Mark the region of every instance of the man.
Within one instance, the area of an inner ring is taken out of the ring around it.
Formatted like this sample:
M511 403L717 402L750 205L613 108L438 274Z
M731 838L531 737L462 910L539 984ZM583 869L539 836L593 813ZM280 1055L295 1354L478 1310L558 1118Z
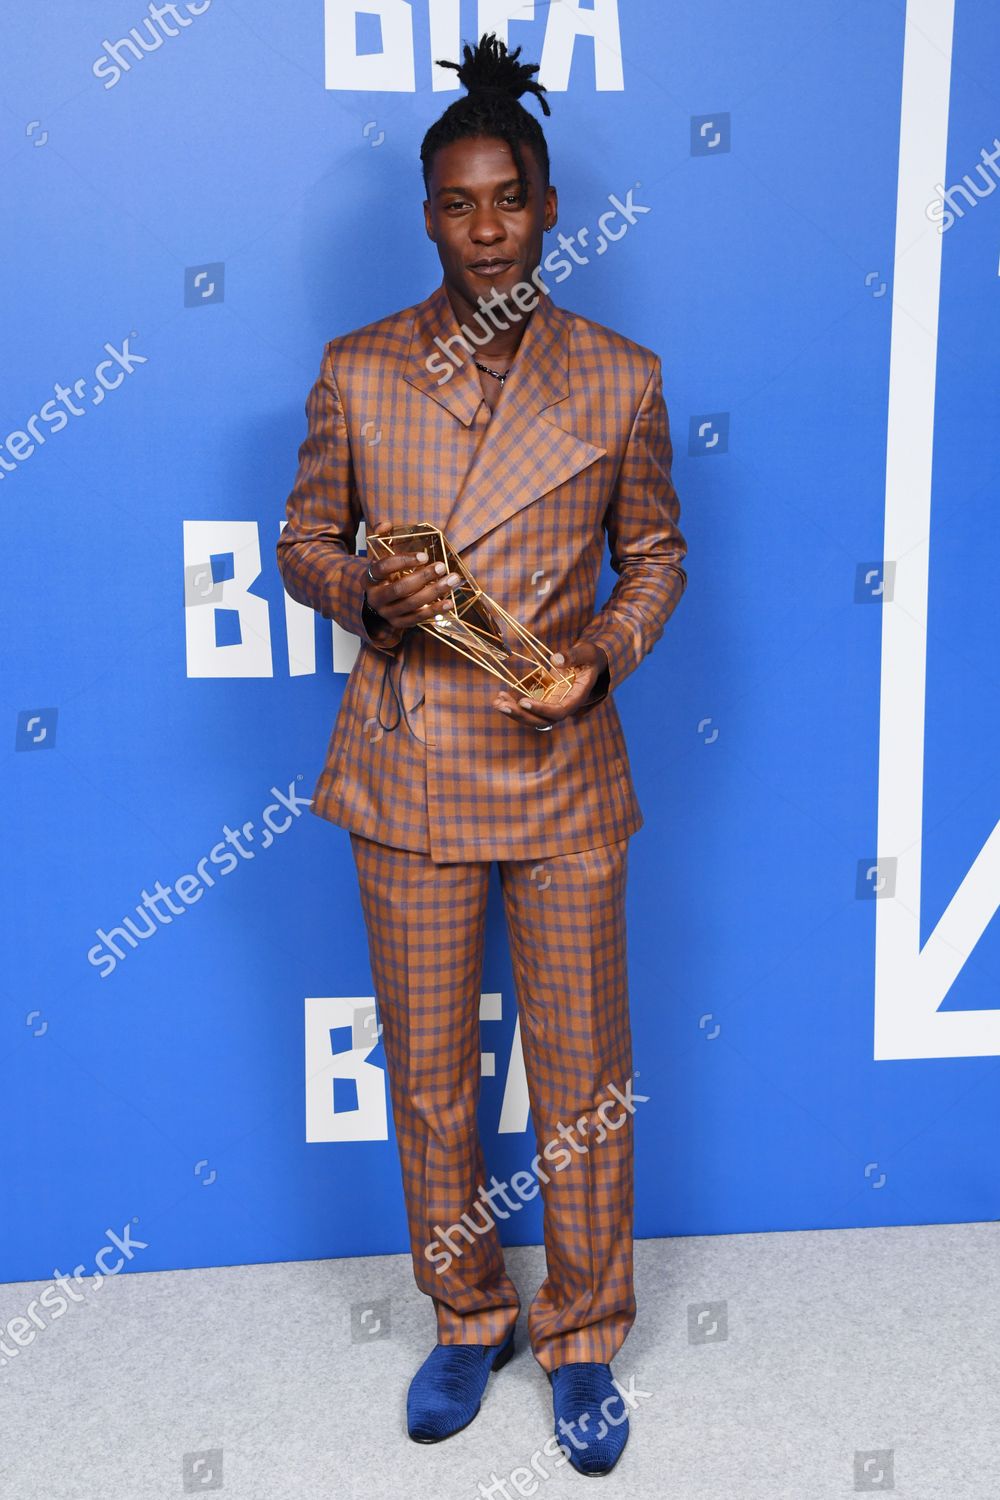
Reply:
M455 67L467 90L428 131L422 147L425 228L442 262L443 283L423 301L329 342L306 408L309 425L276 554L287 592L361 637L313 800L314 812L350 830L383 1035L417 1285L434 1299L439 1340L408 1388L408 1432L417 1442L447 1438L475 1417L490 1374L509 1360L521 1299L505 1271L494 1217L510 1217L502 1183L488 1188L476 1117L480 1077L478 1019L488 872L499 862L537 1152L528 1175L543 1196L547 1275L528 1312L530 1347L552 1382L555 1436L578 1471L607 1473L627 1441L627 1414L609 1367L636 1316L632 1277L633 1143L624 903L628 837L642 825L613 691L656 643L687 582L659 358L649 349L553 304L540 264L544 235L557 221L544 133L517 98L531 91L550 112L530 67L489 35ZM441 528L483 589L574 669L574 685L561 702L519 697L422 625L445 605L454 582L417 549L370 561L354 552L360 523L377 532L403 531L422 520ZM618 582L599 612L594 601L606 534Z

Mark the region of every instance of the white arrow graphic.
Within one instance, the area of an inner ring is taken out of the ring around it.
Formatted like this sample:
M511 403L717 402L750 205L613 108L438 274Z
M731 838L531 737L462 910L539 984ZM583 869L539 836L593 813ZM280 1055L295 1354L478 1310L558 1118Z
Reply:
M921 951L920 925L930 511L942 234L925 217L929 184L945 183L955 0L908 0L906 9L889 383L884 558L896 562L893 602L883 603L877 845L879 861L896 859L895 894L876 899L874 1054L875 1060L1000 1055L1000 1010L938 1011L1000 903L1000 822L994 827Z

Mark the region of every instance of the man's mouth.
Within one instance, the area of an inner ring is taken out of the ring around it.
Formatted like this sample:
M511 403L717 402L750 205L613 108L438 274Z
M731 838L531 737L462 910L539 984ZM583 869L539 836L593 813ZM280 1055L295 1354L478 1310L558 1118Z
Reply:
M484 259L470 264L469 268L478 274L486 276L494 276L504 271L515 263L510 259L504 258Z

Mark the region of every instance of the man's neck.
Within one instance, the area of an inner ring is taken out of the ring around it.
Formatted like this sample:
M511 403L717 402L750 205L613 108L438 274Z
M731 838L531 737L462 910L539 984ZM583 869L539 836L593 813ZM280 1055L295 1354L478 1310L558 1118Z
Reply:
M459 326L468 325L475 340L475 357L484 363L508 364L512 362L533 312L521 313L512 299L502 300L500 296L482 299L488 304L488 311L469 303L445 283L445 290ZM488 328L494 330L487 341L479 343ZM507 329L497 325L508 324Z

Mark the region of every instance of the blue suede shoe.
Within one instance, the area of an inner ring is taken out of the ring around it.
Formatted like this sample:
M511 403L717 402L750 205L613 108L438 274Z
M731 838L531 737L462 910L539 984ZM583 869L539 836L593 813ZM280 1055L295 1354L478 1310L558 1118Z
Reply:
M556 1439L567 1449L571 1465L583 1475L601 1475L611 1471L623 1451L629 1435L628 1407L612 1380L610 1364L590 1362L569 1362L548 1373L552 1388Z
M415 1374L410 1384L407 1399L407 1432L414 1441L426 1443L437 1442L465 1428L479 1412L482 1398L491 1370L498 1370L509 1361L515 1351L513 1329L502 1345L463 1344L447 1345L437 1344Z

